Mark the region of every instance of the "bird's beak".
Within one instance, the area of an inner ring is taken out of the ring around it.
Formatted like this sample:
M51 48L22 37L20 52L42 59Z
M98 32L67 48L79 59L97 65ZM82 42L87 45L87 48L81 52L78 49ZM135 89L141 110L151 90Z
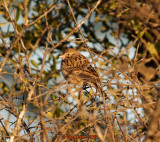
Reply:
M59 58L65 59L65 55L64 54L58 57L61 57Z

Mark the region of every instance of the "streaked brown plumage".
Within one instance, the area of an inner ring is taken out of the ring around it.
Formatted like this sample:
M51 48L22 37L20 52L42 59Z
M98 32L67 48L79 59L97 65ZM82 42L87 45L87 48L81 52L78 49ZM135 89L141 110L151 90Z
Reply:
M103 94L103 92L100 86L100 81L98 75L96 71L90 64L90 63L86 57L85 57L77 51L74 49L70 48L66 50L64 54L59 57L63 59L61 65L61 67L62 73L65 79L70 83L75 85L84 86L88 85L88 84L98 89L99 92Z

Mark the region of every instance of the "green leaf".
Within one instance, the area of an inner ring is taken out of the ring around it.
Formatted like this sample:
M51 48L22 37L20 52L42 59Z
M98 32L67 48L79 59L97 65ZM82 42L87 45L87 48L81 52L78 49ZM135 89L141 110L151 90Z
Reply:
M37 63L33 60L31 60L32 65L37 68L39 67Z
M19 18L21 13L21 9L18 7L17 7L16 20L17 22Z
M138 38L142 38L144 34L144 31L142 31L138 33Z
M114 9L115 9L117 4L118 3L114 2L110 4L109 8L113 10Z
M53 112L53 118L55 118L56 116L56 118L60 117L62 113L64 113L62 109L60 107L56 107L54 111Z
M156 56L158 57L158 53L156 49L154 44L150 42L147 42L147 48L151 55Z
M56 69L56 59L57 59L54 55L53 57L53 64L51 68L52 68L52 71L55 71Z
M61 40L63 39L62 33L59 33L58 35L58 39Z
M35 23L34 25L37 30L41 30L41 28L39 24Z
M0 53L4 54L6 52L0 48Z
M145 36L151 41L154 41L154 39L150 33L149 32L145 32Z

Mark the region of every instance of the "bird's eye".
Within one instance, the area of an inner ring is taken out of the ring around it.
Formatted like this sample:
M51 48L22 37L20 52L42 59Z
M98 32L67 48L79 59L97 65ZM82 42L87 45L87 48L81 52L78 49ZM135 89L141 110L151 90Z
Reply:
M70 56L70 53L67 53L67 56Z

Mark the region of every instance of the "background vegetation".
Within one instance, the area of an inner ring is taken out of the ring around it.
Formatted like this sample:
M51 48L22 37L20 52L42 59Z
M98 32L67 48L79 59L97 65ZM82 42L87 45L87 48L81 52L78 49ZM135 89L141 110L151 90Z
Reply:
M152 142L160 139L160 78L160 71L160 0L103 0L20 0L0 0L0 118L0 133L1 141L52 141L103 141L116 142L123 141L127 142L132 141L141 141ZM103 89L111 100L104 98L92 88L82 91L77 87L72 89L63 78L60 71L60 61L59 56L63 53L65 49L73 47L82 52L95 66L101 77Z

